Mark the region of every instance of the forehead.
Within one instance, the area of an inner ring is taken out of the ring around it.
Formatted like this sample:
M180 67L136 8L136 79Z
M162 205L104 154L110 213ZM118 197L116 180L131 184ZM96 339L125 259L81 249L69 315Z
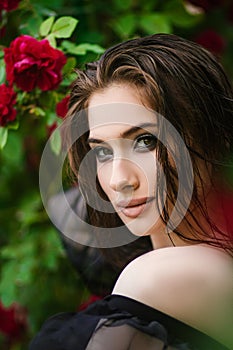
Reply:
M154 112L145 106L141 96L135 87L120 85L114 85L92 95L89 101L88 112L88 120L90 131L93 132L97 129L100 131L109 127L109 132L113 130L113 125L115 131L120 128L125 128L136 125L156 122L156 116Z

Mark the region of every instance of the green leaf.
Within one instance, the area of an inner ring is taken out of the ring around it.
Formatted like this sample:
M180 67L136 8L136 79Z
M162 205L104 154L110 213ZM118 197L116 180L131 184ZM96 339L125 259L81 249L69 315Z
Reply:
M59 128L56 128L52 134L50 138L50 143L52 151L57 155L59 155L59 154L61 150L61 137Z
M69 74L73 72L73 71L76 66L76 59L73 57L69 57L67 60L66 64L65 65L62 70L63 75Z
M50 17L44 21L41 25L39 29L39 32L42 37L44 37L48 35L51 29L55 19L55 17Z
M80 45L77 46L73 43L69 41L65 40L64 40L61 45L63 49L64 50L69 53L71 54L78 55L82 55L86 54L86 52L85 48L79 47Z
M2 58L0 61L0 84L4 83L6 75L4 60Z
M76 55L84 55L88 52L87 51L93 52L97 54L100 54L104 52L104 49L100 46L96 44L84 43L77 45L69 41L65 40L61 45L63 49L64 50L71 54Z
M68 16L66 16L59 18L54 24L51 32L52 32L56 38L69 38L72 34L78 22L78 20L72 17Z
M8 129L3 127L0 127L0 149L3 149L6 144L8 136Z
M77 55L85 55L87 51L85 48L79 45L80 46L75 46L75 45L71 47L70 47L68 51L70 54Z
M72 50L76 45L72 42L67 40L63 40L61 44L63 50L68 51L66 52L70 52L70 50Z
M17 94L17 104L20 105L24 103L28 95L28 93L26 92L19 91Z
M75 79L77 78L77 74L75 73L70 73L69 75L65 75L65 76L62 81L61 84L61 86L65 87L69 87L70 89L70 86Z
M53 111L49 111L46 113L47 121L47 125L50 126L55 122L57 122L57 118L58 118L55 112Z
M83 51L85 51L85 54L87 50L88 51L98 54L102 54L105 50L100 46L96 44L84 43L82 44L81 44L77 46L76 45L76 50Z
M0 285L0 295L2 303L7 307L11 305L12 303L13 302L17 300L17 290L16 286L14 282L16 273L17 273L16 268L16 266L14 260L12 260L7 263L6 262L2 268L2 269Z
M28 257L28 256L22 260L18 266L18 272L16 278L16 284L20 286L21 285L26 285L30 283L32 279L33 272L33 268L35 264L35 258L34 256Z
M20 121L16 120L12 122L7 125L8 129L17 130L18 130L19 126L19 122Z
M40 116L44 117L45 116L45 112L42 108L38 107L34 107L30 109L30 114L33 114L40 117Z
M137 23L137 17L133 14L127 14L123 16L122 16L116 20L115 19L112 23L112 27L117 33L117 34L123 38L127 38L133 34L135 30Z
M171 33L172 31L171 25L169 17L163 14L157 13L153 13L155 14L150 14L142 15L140 19L140 25L143 30L148 34L163 33Z
M56 48L57 44L56 46L56 39L53 33L49 34L48 37L47 35L45 39L47 39L52 47Z

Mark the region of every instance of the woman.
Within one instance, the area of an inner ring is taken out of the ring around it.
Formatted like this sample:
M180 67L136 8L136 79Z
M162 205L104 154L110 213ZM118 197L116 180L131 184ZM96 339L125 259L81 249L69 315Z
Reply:
M233 266L232 262L233 244L232 230L219 196L223 175L229 167L228 161L233 144L233 109L232 88L221 67L210 53L193 43L173 35L160 34L131 40L108 49L98 62L88 65L86 70L79 73L72 90L68 117L73 121L69 136L72 144L69 154L70 163L87 202L89 218L95 232L111 246L108 240L112 232L116 237L123 224L136 236L150 236L153 250L141 255L126 265L119 277L110 296L92 305L82 313L57 315L47 321L31 344L30 350L45 349L92 349L96 350L151 349L233 349ZM121 259L125 255L125 262L131 259L125 247L121 247L113 249ZM83 135L76 140L75 133L78 128Z

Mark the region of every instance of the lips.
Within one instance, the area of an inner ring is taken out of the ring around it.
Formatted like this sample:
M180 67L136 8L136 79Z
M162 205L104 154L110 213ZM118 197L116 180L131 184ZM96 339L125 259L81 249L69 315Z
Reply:
M131 218L135 218L139 216L144 210L147 204L153 200L153 199L151 196L150 198L146 197L144 198L134 199L128 202L129 201L121 201L117 203L117 207L119 208L120 212L124 214L126 216Z

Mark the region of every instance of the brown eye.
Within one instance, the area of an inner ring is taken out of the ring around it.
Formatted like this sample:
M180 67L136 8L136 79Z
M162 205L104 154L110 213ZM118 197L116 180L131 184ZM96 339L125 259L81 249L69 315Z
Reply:
M157 139L154 135L150 134L143 134L145 135L140 135L136 140L135 142L134 149L139 152L145 152L154 150L157 144Z

